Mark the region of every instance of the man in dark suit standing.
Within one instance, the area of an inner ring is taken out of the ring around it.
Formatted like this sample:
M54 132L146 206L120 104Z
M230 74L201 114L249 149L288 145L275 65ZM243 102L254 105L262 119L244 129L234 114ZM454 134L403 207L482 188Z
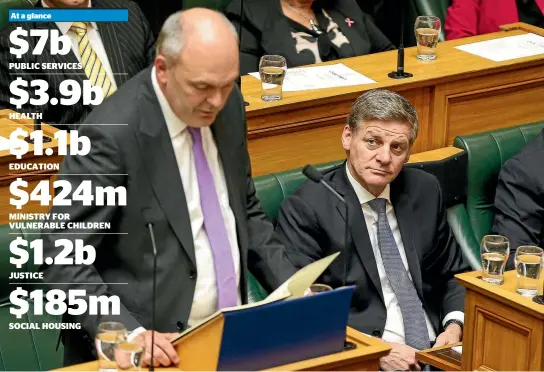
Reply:
M537 137L517 154L505 162L499 174L495 198L495 215L493 231L498 234L505 236L509 239L511 252L506 268L514 269L515 252L518 247L524 245L532 245L544 248L544 174L543 170L544 156L544 129Z
M153 258L148 223L153 223L158 250L156 329L154 365L177 363L177 355L168 341L170 333L186 326L192 326L222 308L247 302L247 281L249 269L267 290L273 290L294 273L296 269L285 259L283 246L271 242L273 227L266 218L256 197L247 149L245 112L241 94L235 82L239 74L239 57L236 31L224 16L211 10L195 8L169 16L160 33L153 67L143 71L120 88L117 93L90 114L81 127L80 135L90 138L92 148L88 156L67 156L62 164L60 179L69 181L73 190L85 180L92 180L94 187L126 187L126 206L83 206L75 201L73 206L53 207L52 213L68 213L72 222L111 222L111 229L70 230L69 239L78 238L95 247L97 252L94 265L44 266L45 282L74 284L57 286L64 290L79 288L87 290L87 295L118 295L122 302L121 314L117 317L138 341L147 344L145 361L150 362L150 350ZM93 340L98 324L111 317L85 314L68 318L71 322L82 322L82 331L65 331L65 365L93 359ZM68 231L62 230L55 235L45 235L45 256L54 257L60 250L52 244Z
M8 108L19 112L44 114L42 121L52 125L59 124L67 124L74 128L93 110L93 105L83 105L82 99L73 105L47 104L39 106L33 106L28 102L20 108L10 103L10 84L19 77L30 82L37 79L45 80L49 84L48 95L60 99L64 97L60 91L60 85L64 80L71 79L83 87L83 80L89 79L92 85L101 87L105 99L115 92L120 86L152 63L154 51L154 37L147 21L136 3L126 0L91 0L64 0L40 0L36 6L47 8L59 8L128 9L128 22L43 22L11 23L1 32L0 43L0 109ZM40 56L31 53L39 39L34 37L25 37L30 45L28 52L20 59L10 53L10 33L20 27L26 29L59 30L61 35L68 35L72 44L71 52L65 55L52 55L47 44ZM9 63L71 63L71 68L54 68L50 70L34 70L10 68ZM38 95L34 93L35 88L26 88L32 98Z
M277 236L285 245L287 251L299 251L289 259L299 267L340 250L347 260L347 285L356 285L349 322L350 326L390 343L393 351L381 360L381 369L386 370L420 370L415 358L415 350L429 348L434 340L438 346L461 341L464 316L464 289L456 282L454 275L468 269L447 223L440 187L435 177L421 170L404 168L418 132L418 118L414 107L399 94L383 90L372 90L360 96L353 105L342 134L342 143L347 155L347 161L327 172L324 178L345 200L350 210L346 217L344 205L321 184L308 182L282 203L276 230ZM333 287L341 287L343 280L343 259L334 262L321 279ZM348 245L344 249L344 229L347 222L350 232Z

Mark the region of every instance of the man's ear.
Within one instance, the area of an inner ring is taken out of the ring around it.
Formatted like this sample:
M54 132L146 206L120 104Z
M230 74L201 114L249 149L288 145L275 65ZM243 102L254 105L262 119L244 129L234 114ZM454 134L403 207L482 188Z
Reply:
M345 151L349 151L352 139L353 139L353 134L348 124L346 124L343 129L342 136L341 135L342 147L343 147Z
M167 80L167 73L168 65L166 59L163 55L157 55L154 60L154 64L156 75L157 80L161 86L166 84Z

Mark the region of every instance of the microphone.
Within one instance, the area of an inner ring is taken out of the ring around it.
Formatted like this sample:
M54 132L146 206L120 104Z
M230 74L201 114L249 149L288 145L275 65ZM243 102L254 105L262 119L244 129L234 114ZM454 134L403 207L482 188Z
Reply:
M388 76L393 79L402 79L406 78L413 77L413 74L404 71L404 47L403 43L404 39L404 30L405 8L405 4L406 0L401 0L401 4L400 13L401 17L400 28L401 26L400 33L400 38L397 57L397 70L389 73Z
M323 180L323 174L314 167L308 164L302 170L302 172L306 177L314 182L322 184L324 186L344 204L346 217L344 233L343 264L343 271L342 282L343 286L346 286L347 266L347 251L349 238L348 211L348 205L343 197L334 190L327 182Z
M142 210L144 217L145 221L145 225L148 227L153 251L153 275L152 282L153 280L152 297L152 315L151 326L152 330L151 341L151 361L149 367L149 371L154 371L153 360L154 362L154 345L155 323L156 294L156 282L157 260L157 250L154 233L153 224L149 215L149 208L145 208Z
M42 130L42 124L41 119L34 119L34 126L33 130L36 131ZM52 138L42 133L42 143L48 143L52 141ZM35 140L29 136L28 136L24 138L25 141L29 143L34 144Z

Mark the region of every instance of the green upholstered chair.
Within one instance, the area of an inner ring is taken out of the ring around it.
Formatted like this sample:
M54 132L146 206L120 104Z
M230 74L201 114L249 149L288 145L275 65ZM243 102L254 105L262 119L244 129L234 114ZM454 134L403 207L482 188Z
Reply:
M500 170L505 161L518 152L544 128L544 122L540 122L488 132L457 137L453 145L464 150L468 153L467 186L467 198L466 203L457 205L448 210L448 220L460 245L473 268L481 268L479 243L484 235L491 233L494 215L493 205L497 180Z
M0 0L0 30L4 28L9 22L8 15L10 9L23 8L27 8L35 6L38 0Z
M227 6L230 2L232 0L184 0L183 3L183 9L187 9L195 7L201 7L213 9L220 11L223 11Z
M413 0L416 9L417 15L433 15L439 17L441 20L442 26L440 34L440 41L445 41L445 34L444 27L447 10L451 2L450 0Z

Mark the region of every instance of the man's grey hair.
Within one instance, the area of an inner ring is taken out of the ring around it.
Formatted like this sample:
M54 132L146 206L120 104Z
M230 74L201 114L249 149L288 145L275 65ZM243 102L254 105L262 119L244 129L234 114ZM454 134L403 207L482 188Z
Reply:
M382 89L374 89L366 92L356 99L351 107L347 122L353 134L367 122L376 120L379 121L393 121L410 124L411 129L411 134L410 143L413 143L417 137L419 128L419 124L417 112L415 108L406 98L395 92Z
M169 16L164 23L157 38L156 47L156 55L164 55L168 62L175 63L177 60L185 44L185 38L181 16L184 11L177 11ZM213 11L217 13L230 30L238 43L238 34L233 24L222 13Z

